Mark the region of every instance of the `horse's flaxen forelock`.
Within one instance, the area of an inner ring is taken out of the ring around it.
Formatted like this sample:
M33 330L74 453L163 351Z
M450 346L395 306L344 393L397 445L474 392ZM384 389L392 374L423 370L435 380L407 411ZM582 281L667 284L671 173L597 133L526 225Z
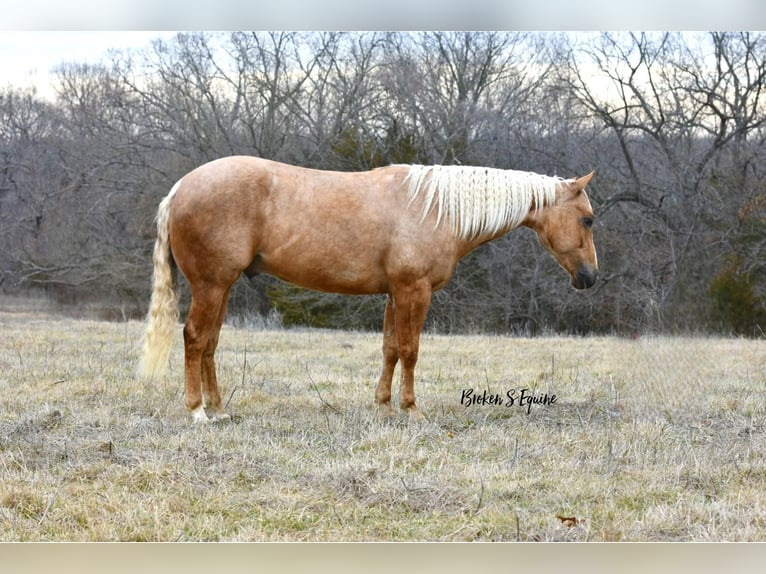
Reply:
M538 209L555 202L557 186L565 179L528 172L469 166L433 166L411 165L407 176L409 205L422 195L422 220L433 210L437 210L437 226L444 220L448 221L457 236L467 239L498 232L505 228L511 229L521 224L533 206Z

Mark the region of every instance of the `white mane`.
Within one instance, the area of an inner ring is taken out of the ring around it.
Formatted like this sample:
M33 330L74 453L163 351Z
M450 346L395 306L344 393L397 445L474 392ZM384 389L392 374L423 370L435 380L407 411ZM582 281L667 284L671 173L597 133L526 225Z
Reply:
M422 221L433 208L437 213L437 226L444 220L449 221L456 236L465 239L496 233L507 227L512 228L519 226L528 214L534 202L535 210L555 202L556 188L564 179L528 172L468 166L433 166L411 165L407 176L409 205L418 197L422 196Z

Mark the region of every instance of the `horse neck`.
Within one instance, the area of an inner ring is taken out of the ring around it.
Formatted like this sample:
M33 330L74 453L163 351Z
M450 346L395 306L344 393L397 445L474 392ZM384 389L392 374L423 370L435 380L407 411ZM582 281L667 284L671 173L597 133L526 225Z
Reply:
M461 257L484 244L499 238L516 228L510 225L506 225L501 229L497 231L489 233L483 233L470 238L458 238L458 251Z

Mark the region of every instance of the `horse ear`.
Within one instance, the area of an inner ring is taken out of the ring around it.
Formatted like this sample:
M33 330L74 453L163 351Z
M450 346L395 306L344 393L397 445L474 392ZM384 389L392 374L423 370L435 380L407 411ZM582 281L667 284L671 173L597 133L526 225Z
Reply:
M576 178L571 187L576 191L582 191L588 184L591 180L595 174L595 171L591 171L590 173L580 178Z

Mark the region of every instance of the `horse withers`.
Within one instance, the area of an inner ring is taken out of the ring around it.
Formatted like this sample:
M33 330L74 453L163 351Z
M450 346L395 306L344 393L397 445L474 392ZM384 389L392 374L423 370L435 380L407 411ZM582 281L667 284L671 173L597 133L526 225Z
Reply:
M585 190L594 173L569 180L527 172L463 166L394 165L356 173L313 170L253 157L235 156L209 162L188 173L176 183L158 207L152 294L139 373L149 379L165 370L179 315L174 283L174 264L184 274L191 288L191 304L183 330L185 357L185 402L195 422L230 418L223 408L216 376L214 356L232 285L239 276L267 273L308 289L348 294L387 294L383 333L383 369L374 395L382 416L395 415L391 402L392 379L397 363L401 363L400 407L415 421L423 417L415 404L414 375L422 329L433 292L447 284L459 260L470 251L521 225L534 229L541 243L567 272L575 289L590 288L596 281L598 266L592 234L594 215Z

